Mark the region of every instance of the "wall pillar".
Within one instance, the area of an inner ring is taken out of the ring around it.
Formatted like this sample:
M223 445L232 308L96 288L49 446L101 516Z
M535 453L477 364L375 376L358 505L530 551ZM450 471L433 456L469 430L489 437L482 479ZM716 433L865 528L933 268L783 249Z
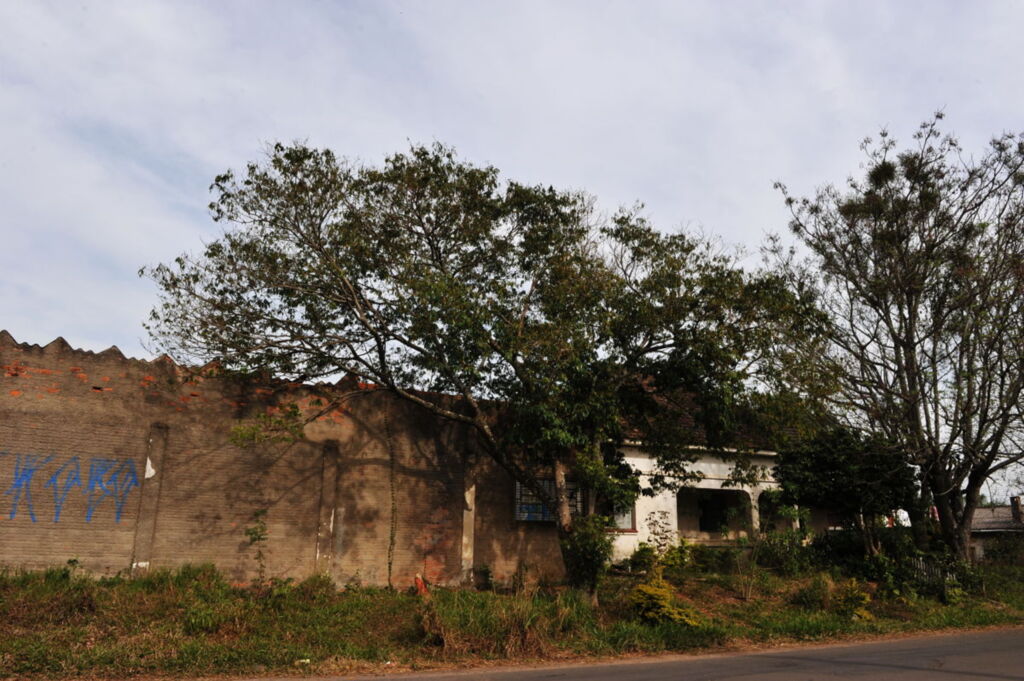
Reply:
M476 485L468 461L465 466L463 479L464 501L462 520L461 565L461 582L470 583L473 578L475 538L476 496Z
M339 473L339 450L337 441L329 440L323 446L318 526L315 551L314 570L316 574L331 574L334 555L336 524L341 521L337 516L337 493Z
M755 535L761 531L760 523L759 500L759 495L757 490L750 490L748 494L750 501L750 521L752 530Z
M161 423L153 423L149 429L146 442L146 458L140 488L140 499L135 531L130 569L131 574L143 573L149 569L152 561L152 552L155 536L160 493L164 476L164 463L169 437L169 427Z

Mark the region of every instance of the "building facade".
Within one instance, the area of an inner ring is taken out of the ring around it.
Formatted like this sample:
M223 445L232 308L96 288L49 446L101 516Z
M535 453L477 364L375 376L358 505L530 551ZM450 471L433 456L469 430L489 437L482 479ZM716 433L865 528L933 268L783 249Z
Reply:
M214 368L192 373L163 358L151 362L126 358L115 348L98 353L75 350L60 338L43 347L19 343L6 332L0 332L0 523L0 563L13 568L43 568L72 560L98 574L132 573L190 563L212 562L237 582L250 579L258 572L257 549L263 554L268 576L300 578L321 572L340 582L409 586L417 573L434 583L457 584L484 569L501 582L524 570L538 578L558 579L564 573L554 524L503 470L475 452L468 432L384 391L348 381L331 386L244 382L216 374ZM751 488L723 489L729 464L705 456L697 463L705 478L690 489L640 498L634 509L621 511L614 550L623 558L649 537L648 517L664 512L683 539L712 542L739 535L757 517L759 495L774 484L767 478ZM287 403L320 414L305 427L302 438L242 437L238 427L276 415ZM651 459L632 447L626 458L644 474L651 471ZM254 547L245 530L265 522L267 539ZM771 453L762 452L757 463L771 464Z

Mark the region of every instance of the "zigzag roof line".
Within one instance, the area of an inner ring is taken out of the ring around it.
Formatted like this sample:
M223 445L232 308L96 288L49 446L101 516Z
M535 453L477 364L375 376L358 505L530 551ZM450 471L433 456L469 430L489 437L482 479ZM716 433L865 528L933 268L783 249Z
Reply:
M10 347L29 352L48 354L70 354L85 357L95 357L111 359L125 363L140 363L150 365L168 365L176 369L181 368L172 358L165 354L153 359L143 359L127 356L115 345L98 352L72 347L64 338L59 336L45 345L22 343L18 342L10 332L0 329L0 347Z

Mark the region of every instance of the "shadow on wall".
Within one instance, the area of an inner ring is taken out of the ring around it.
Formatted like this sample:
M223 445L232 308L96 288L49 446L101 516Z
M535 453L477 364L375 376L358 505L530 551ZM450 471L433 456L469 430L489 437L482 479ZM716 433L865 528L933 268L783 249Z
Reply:
M410 586L416 573L435 583L458 581L461 567L462 512L465 508L463 491L466 451L466 428L440 421L424 409L380 390L364 394L345 412L349 427L340 443L342 454L339 470L334 535L333 577L343 582L352 579L374 583L388 583L388 576L396 587ZM324 436L330 429L321 428L316 437Z

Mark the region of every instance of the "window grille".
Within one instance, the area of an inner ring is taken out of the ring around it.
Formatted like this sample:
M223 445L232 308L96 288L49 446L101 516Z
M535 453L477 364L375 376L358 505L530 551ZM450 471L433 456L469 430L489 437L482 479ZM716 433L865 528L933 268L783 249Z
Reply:
M515 516L517 521L546 522L552 522L556 519L554 511L549 508L528 488L516 480L515 487ZM573 516L581 516L583 511L582 494L574 481L567 481L570 510ZM551 497L555 496L554 479L541 479L537 481Z

